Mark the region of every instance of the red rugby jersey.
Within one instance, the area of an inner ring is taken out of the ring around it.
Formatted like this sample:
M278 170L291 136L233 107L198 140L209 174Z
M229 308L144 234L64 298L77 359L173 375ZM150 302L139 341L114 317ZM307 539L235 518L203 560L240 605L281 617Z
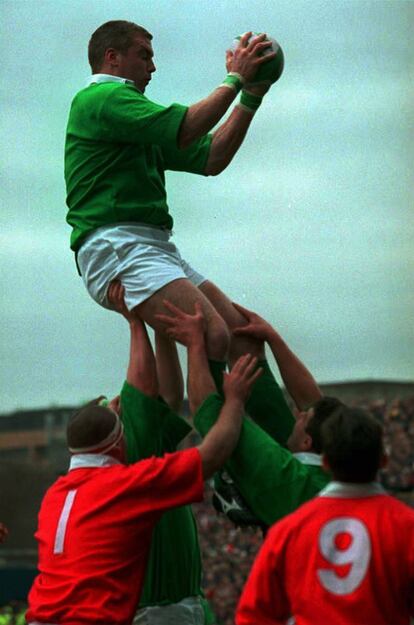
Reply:
M27 622L40 622L67 625L85 625L100 623L107 625L128 625L132 620L141 592L153 527L165 510L201 500L203 495L203 480L200 454L196 448L170 454L161 458L155 457L127 466L106 457L91 454L72 457L71 468L81 457L80 467L71 469L66 476L59 478L46 493L41 506L36 536L39 550L39 573L29 594L29 609L26 615ZM95 466L105 457L109 466ZM92 466L81 466L89 459Z
M363 485L350 485L333 482L318 496L272 527L254 564L240 600L236 616L236 625L266 625L285 624L290 616L297 625L410 625L410 615L414 616L414 510L384 492L379 484Z

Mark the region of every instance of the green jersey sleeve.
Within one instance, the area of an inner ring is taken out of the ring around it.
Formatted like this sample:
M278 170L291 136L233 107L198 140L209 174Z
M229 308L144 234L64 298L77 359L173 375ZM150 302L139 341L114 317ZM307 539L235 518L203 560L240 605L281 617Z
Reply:
M309 467L298 460L291 452L284 448L252 421L244 419L239 440L233 453L225 466L246 501L254 513L268 525L271 525L279 519L293 511L300 505L314 496L328 483L330 477L319 467ZM195 427L204 437L214 424L224 401L217 395L210 395L200 407L194 418Z
M162 146L172 144L176 145L178 133L188 107L175 103L167 107L155 103L148 99L134 87L129 85L120 85L108 82L111 86L106 93L102 93L103 98L102 105L95 110L100 111L99 125L103 136L110 140L115 140L119 142L157 145Z
M162 152L165 170L180 171L184 171L190 173L205 175L205 170L211 146L212 135L208 134L203 137L185 149L181 149L174 143L162 146Z

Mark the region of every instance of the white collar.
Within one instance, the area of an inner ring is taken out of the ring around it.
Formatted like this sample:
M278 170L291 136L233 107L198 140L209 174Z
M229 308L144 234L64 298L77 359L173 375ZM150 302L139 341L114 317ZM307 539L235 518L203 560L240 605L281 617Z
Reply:
M375 481L367 483L348 483L336 481L331 481L324 489L320 491L319 496L324 497L358 498L387 494L386 492L380 483Z
M128 84L135 86L134 82L128 79L112 75L106 74L98 73L90 76L87 80L87 86L93 83L117 82L119 83Z
M298 452L293 454L293 456L302 463L307 465L318 466L322 466L322 455L311 452Z
M109 455L101 454L86 453L84 454L72 454L70 462L69 471L74 469L81 468L103 468L115 465L122 464L120 461Z

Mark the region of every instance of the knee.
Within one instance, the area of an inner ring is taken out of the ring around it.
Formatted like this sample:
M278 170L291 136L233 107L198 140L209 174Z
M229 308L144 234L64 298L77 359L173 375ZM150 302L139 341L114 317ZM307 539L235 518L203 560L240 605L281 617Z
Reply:
M207 353L209 358L222 361L227 360L230 343L230 332L224 320L219 315L210 320L207 329Z
M232 364L241 356L248 353L256 357L260 360L265 360L265 346L263 341L247 336L236 336L232 335L229 350L229 359Z

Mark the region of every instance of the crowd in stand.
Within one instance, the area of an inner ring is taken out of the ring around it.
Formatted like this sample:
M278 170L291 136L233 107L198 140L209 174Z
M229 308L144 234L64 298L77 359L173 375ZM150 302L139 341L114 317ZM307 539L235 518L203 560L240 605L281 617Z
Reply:
M387 404L383 401L377 401L365 404L360 401L360 405L367 409L383 423L385 441L389 459L388 464L381 473L381 481L386 488L393 491L409 491L414 490L414 396L404 399L396 399Z
M234 610L244 584L256 555L262 543L263 537L260 529L238 529L225 517L217 514L210 504L212 490L207 486L205 501L195 506L199 530L199 534L203 559L204 581L204 592L213 607L219 623L230 625L234 624Z

